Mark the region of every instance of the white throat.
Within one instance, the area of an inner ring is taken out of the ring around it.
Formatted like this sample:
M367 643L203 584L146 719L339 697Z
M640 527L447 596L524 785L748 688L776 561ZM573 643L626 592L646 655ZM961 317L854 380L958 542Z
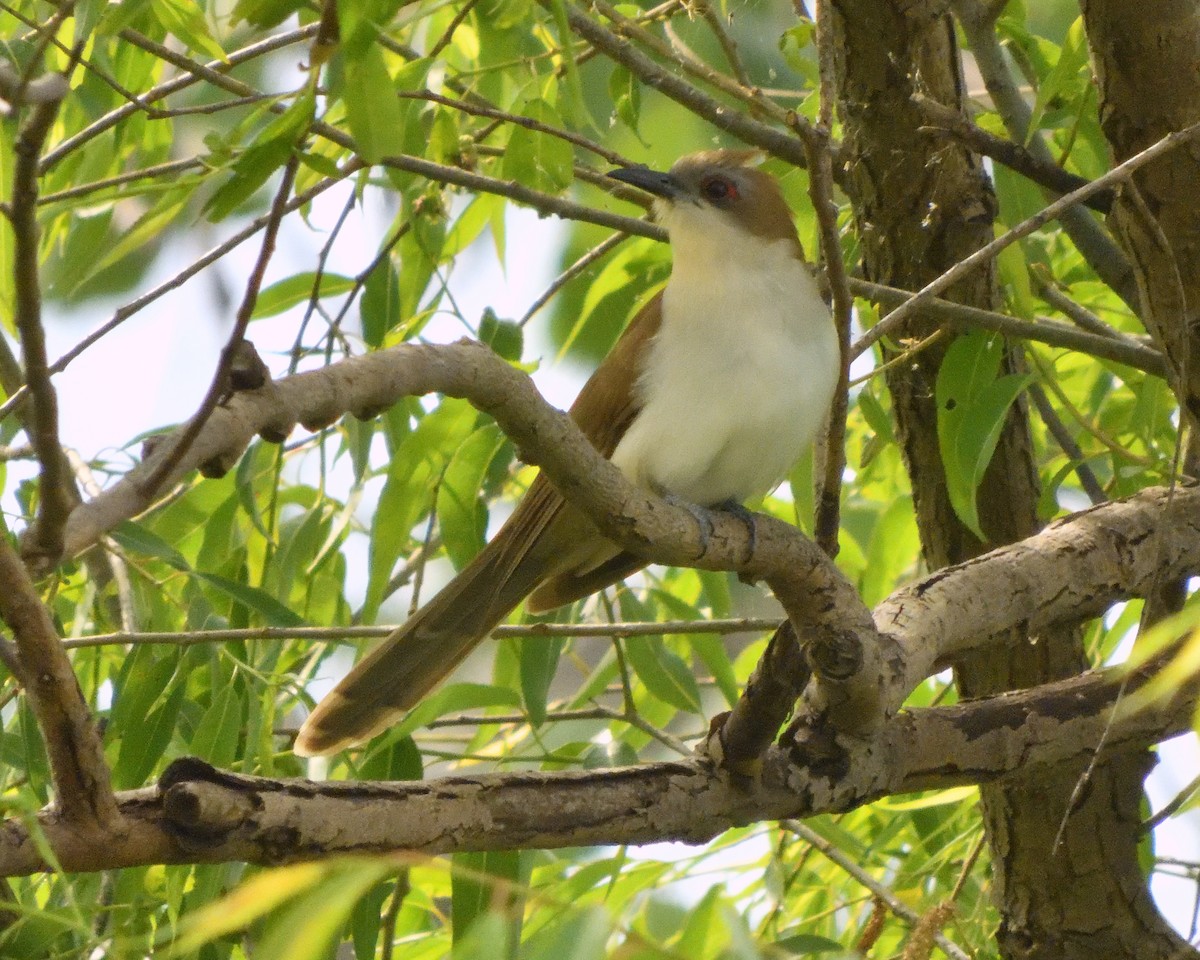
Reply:
M651 345L639 384L644 406L615 450L612 459L634 483L707 506L762 495L779 482L821 428L833 393L840 363L833 321L806 266L794 256L794 247L787 241L769 241L747 234L712 210L686 205L667 214L675 265L664 294L662 328Z

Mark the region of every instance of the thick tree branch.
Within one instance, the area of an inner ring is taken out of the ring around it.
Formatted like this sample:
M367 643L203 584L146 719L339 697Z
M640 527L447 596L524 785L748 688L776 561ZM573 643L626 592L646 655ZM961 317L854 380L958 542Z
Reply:
M27 700L44 739L56 796L55 817L63 820L64 828L93 843L100 832L117 826L119 817L100 738L55 628L24 566L6 538L0 537L0 616L12 631L19 659L21 680L25 683Z
M451 345L403 345L276 381L256 391L241 393L216 410L186 455L163 480L173 483L204 463L232 466L255 434L286 436L297 420L315 429L349 412L369 416L406 396L437 392L465 398L495 418L531 462L541 465L566 497L591 514L611 538L660 562L739 571L769 584L784 604L821 682L822 693L811 702L814 709L831 710L839 730L869 729L935 667L1021 623L1033 630L1095 615L1117 600L1140 593L1159 576L1181 576L1200 568L1200 492L1193 488L1156 489L1067 518L1028 540L942 572L896 594L876 611L877 635L855 593L814 546L787 524L760 517L756 549L747 560L748 536L743 524L718 512L705 552L694 516L630 485L615 467L599 456L566 415L546 405L528 378L476 343L463 342ZM94 544L106 531L153 505L142 480L162 462L161 450L134 469L119 483L73 512L66 531L68 557ZM914 648L896 646L912 635L922 639Z
M649 764L615 770L458 775L431 782L365 783L275 780L224 773L199 760L181 760L168 769L157 787L123 793L118 798L129 831L121 845L82 838L65 827L55 810L42 811L37 822L65 870L88 871L149 864L242 861L266 863L403 849L430 852L635 843L669 839L701 844L729 828L759 821L846 811L884 795L991 781L1015 772L1089 755L1104 736L1107 749L1155 742L1190 728L1194 694L1109 717L1122 698L1123 674L1114 668L1030 690L944 708L916 710L893 718L869 740L843 745L819 731L806 730L795 742L769 750L756 780L722 771L703 761ZM28 874L45 867L25 825L11 820L0 833L0 875ZM1148 679L1139 673L1123 685L1127 694Z

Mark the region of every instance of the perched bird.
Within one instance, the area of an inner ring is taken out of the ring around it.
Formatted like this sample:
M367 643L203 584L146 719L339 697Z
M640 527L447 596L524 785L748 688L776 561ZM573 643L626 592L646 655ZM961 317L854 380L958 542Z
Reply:
M783 477L824 423L841 365L833 320L806 265L792 218L775 179L752 165L754 152L717 150L682 157L667 174L630 166L609 175L655 195L655 213L668 232L674 262L668 284L636 316L581 391L569 413L593 445L637 485L703 507L736 504L770 490ZM317 706L302 726L293 749L303 756L327 754L373 737L414 706L524 599L530 612L546 611L594 593L643 567L647 561L614 545L540 474L505 525L458 576L363 660Z

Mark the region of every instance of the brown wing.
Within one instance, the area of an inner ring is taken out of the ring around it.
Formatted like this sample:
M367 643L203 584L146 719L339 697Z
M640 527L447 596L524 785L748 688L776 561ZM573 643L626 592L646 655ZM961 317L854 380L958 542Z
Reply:
M660 291L636 315L608 355L583 387L569 413L601 455L609 458L642 406L636 382L641 373L643 352L662 325L662 295ZM527 608L534 613L543 612L587 596L621 579L644 566L644 560L632 554L622 552L601 560L598 564L584 564L582 571L571 569L550 575L527 599ZM547 524L560 517L566 504L543 475L539 475L520 507L535 499L552 498L557 508L545 518ZM559 523L573 529L578 528L578 518L563 516Z

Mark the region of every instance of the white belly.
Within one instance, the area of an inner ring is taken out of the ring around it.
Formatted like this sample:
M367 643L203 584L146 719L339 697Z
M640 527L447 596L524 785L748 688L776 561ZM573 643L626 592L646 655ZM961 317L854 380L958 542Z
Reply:
M754 264L721 264L721 270L679 272L679 261L664 296L662 329L653 343L640 385L644 406L617 447L611 460L635 483L705 506L762 495L779 482L821 428L835 386L839 362L836 336L830 315L805 269L797 260L767 257ZM729 277L743 280L732 291Z

